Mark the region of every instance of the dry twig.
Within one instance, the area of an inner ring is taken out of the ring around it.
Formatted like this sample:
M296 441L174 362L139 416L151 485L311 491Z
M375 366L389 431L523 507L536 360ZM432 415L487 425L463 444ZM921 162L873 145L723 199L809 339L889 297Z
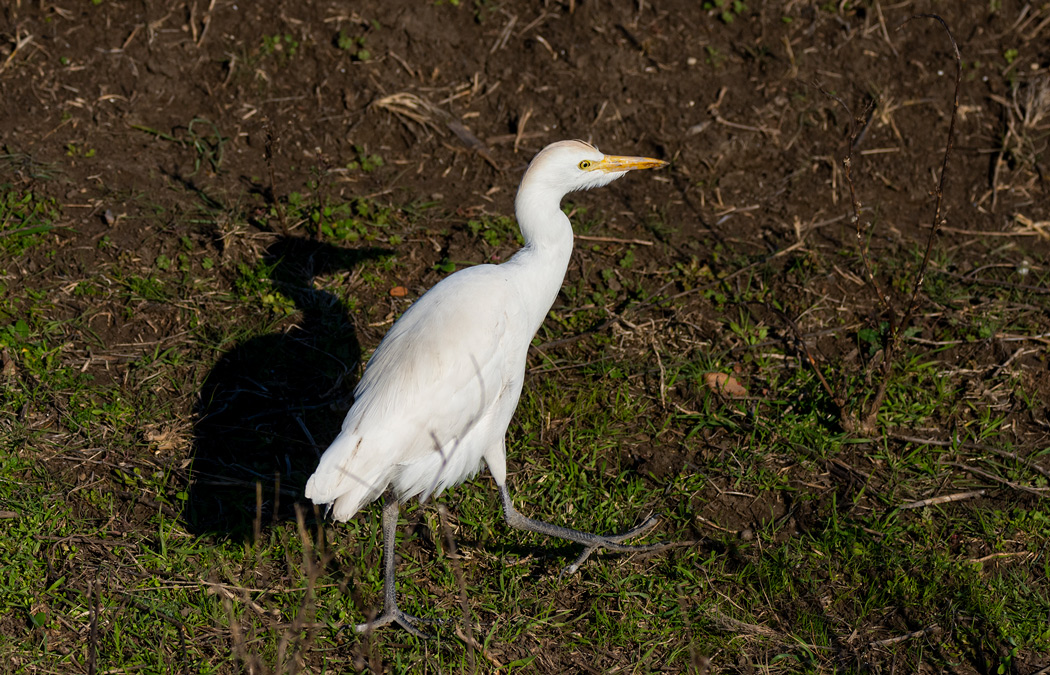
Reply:
M882 646L887 646L908 640L920 637L927 635L939 633L942 629L936 625L931 625L929 627L891 638L870 642L869 647Z
M448 508L443 504L438 504L437 509L447 549L446 555L451 562L459 589L459 595L462 624L456 628L456 633L468 646L467 654L471 672L477 671L473 652L478 651L484 655L498 668L502 667L500 663L488 654L483 647L475 640L470 619L470 610L465 582L462 569L457 556L455 539L451 528L448 522Z
M980 443L964 442L960 443L956 441L936 439L930 439L892 432L886 435L896 440L924 445L947 447L955 447L993 453L1020 463L1045 477L1050 478L1050 471L1028 459L1020 456L1016 453Z
M27 33L23 37L19 37L19 31L16 29L14 41L14 48L0 66L0 73L3 73L10 65L19 52L34 40L33 36Z
M450 131L468 148L476 153L497 171L502 171L502 167L494 159L485 143L476 137L463 123L441 108L426 99L409 92L399 92L376 100L369 106L392 113L409 129L413 130L411 123L444 136L446 130Z
M960 469L972 474L1001 484L1016 490L1025 492L1043 497L1050 497L1050 488L1035 488L1017 483L978 468L957 462L950 462L946 465Z
M956 65L956 73L953 105L939 180L935 193L935 206L924 255L919 267L909 298L901 313L896 311L888 294L883 291L875 276L869 255L867 241L871 230L860 221L861 203L857 197L853 175L854 163L852 154L858 138L856 117L842 99L823 90L826 96L837 102L849 114L850 130L846 153L843 163L846 183L849 190L853 223L855 224L859 250L865 272L865 280L877 297L888 326L883 336L882 359L879 364L880 378L874 395L868 403L855 411L849 408L848 402L835 397L827 383L822 380L822 384L839 408L840 424L845 431L869 435L874 433L879 409L884 401L899 347L918 302L928 267L934 241L944 222L942 214L944 187L948 164L954 144L954 131L958 111L962 61L956 41L946 23L938 15L922 14L909 18L901 26L916 18L933 18L943 26L954 49ZM816 364L802 342L810 366L819 374Z
M982 489L974 491L944 495L937 497L910 502L899 506L900 509L910 509L923 508L928 506L965 500L979 497L986 494L986 490Z

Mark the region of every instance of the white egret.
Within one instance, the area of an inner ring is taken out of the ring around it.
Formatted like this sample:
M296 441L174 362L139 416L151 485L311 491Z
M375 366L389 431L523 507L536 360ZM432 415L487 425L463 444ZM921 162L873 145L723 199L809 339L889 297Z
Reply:
M654 517L627 533L600 536L523 517L514 507L506 483L505 434L523 388L528 347L560 290L573 248L573 233L569 219L560 209L560 201L567 193L606 185L632 170L662 167L668 163L658 159L605 155L582 141L564 141L551 144L536 155L522 178L514 206L525 246L500 265L482 264L453 273L429 290L399 318L374 352L355 391L355 400L335 440L323 455L304 492L315 504L330 505L333 519L344 522L391 487L383 513L385 580L383 613L373 621L356 627L360 631L394 622L418 636L417 618L398 610L395 595L395 536L400 502L416 496L422 501L476 475L483 459L499 488L506 522L509 526L584 544L584 552L565 571L571 574L597 548L626 552L650 551L661 545L623 545L623 540L640 535L657 523Z

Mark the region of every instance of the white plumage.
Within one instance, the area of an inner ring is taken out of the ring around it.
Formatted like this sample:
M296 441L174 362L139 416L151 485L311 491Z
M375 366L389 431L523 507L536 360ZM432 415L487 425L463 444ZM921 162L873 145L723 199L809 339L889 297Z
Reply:
M523 177L514 207L526 245L504 264L474 266L451 275L430 289L398 319L375 351L355 391L355 401L336 437L306 485L306 496L317 504L331 504L333 518L344 522L391 487L394 523L388 523L391 509L384 510L384 533L387 539L387 605L383 617L360 628L396 621L414 633L413 618L400 612L394 603L392 549L398 502L418 496L421 501L477 474L483 459L499 487L508 524L585 543L589 546L579 562L593 549L650 550L617 543L625 536L601 537L524 518L513 509L506 488L505 434L521 394L529 345L559 292L573 247L572 224L560 208L561 198L568 192L606 185L631 170L663 166L666 162L649 158L607 156L582 141L559 141L537 153Z
M501 439L518 400L522 384L525 352L517 343L534 332L515 300L512 276L501 266L487 265L466 269L443 280L407 310L385 337L369 363L355 393L355 403L345 419L341 433L325 453L305 492L316 503L333 503L333 518L346 521L391 485L400 501L416 496L423 500L476 474L483 456L493 465L492 452L503 452Z

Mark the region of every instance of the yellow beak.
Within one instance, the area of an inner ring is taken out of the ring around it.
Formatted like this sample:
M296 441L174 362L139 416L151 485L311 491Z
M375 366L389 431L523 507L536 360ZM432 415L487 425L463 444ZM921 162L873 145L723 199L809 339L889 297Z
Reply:
M591 170L598 170L609 173L622 172L632 170L660 168L667 165L668 162L654 158L623 156L607 156L592 165Z

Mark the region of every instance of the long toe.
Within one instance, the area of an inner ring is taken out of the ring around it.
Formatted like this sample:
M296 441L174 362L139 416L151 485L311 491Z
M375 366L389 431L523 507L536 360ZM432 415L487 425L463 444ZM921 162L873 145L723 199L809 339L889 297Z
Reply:
M574 561L574 562L564 567L559 573L558 577L559 581L565 577L573 575L580 567L598 547L596 544L591 546L587 546Z
M649 518L640 525L626 532L616 535L610 535L602 536L600 541L587 545L574 562L562 569L559 575L559 579L574 574L593 552L600 549L605 549L617 552L634 553L652 552L667 547L668 542L659 542L652 544L637 545L633 544L621 544L622 541L640 536L652 529L660 521L654 516Z
M381 616L369 622L357 625L354 629L360 633L370 632L387 625L395 623L411 634L422 639L431 639L431 636L421 630L417 624L439 625L445 622L439 619L425 619L408 614L398 609L386 610Z
M615 535L606 535L602 537L607 543L606 546L613 550L632 550L636 551L651 550L663 545L662 543L650 545L631 545L623 549L608 546L609 543L614 544L618 544L625 540L635 538L643 535L653 528L659 523L659 519L655 516L650 516L648 519L638 526L626 532Z

